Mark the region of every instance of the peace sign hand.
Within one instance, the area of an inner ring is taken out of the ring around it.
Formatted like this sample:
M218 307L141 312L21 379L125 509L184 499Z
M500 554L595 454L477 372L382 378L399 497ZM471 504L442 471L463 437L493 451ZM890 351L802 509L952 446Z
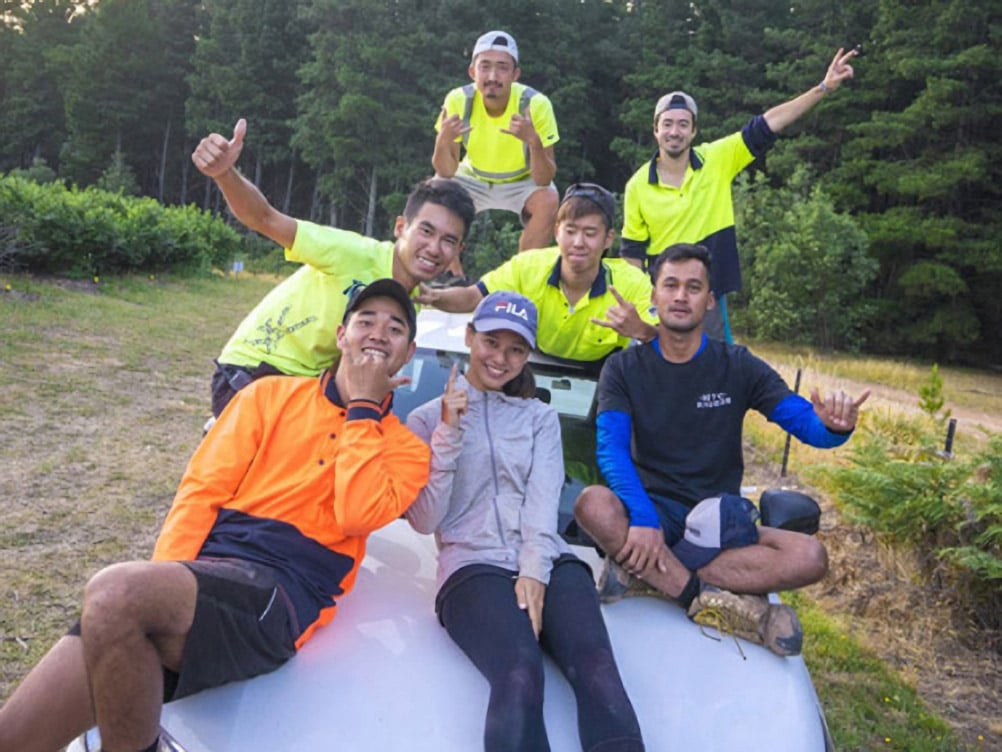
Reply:
M845 53L844 48L839 48L830 64L823 81L825 90L832 91L839 87L843 81L853 77L854 75L854 68L848 63L858 54L858 50L854 48Z
M468 407L468 394L466 390L455 385L455 380L458 369L458 364L454 363L447 381L441 401L441 421L454 428L458 428L462 416L466 414Z

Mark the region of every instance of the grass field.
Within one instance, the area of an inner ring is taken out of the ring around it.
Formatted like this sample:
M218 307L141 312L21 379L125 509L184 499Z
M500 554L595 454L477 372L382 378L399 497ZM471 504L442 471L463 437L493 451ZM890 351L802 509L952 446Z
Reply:
M199 439L208 411L208 385L213 359L244 314L271 288L275 281L250 277L179 281L141 278L79 282L40 281L9 275L0 282L0 517L0 702L73 620L83 585L100 567L123 559L147 557L188 458ZM832 617L806 594L795 596L809 632L805 654L839 749L950 750L989 749L1000 742L997 730L963 734L966 746L941 717L948 709L929 708L916 694L916 676L885 664L855 637L846 616ZM879 361L849 364L769 347L755 348L787 369L810 358L815 381L887 382L884 409L891 409L895 392L914 393L929 364L889 364L887 373ZM990 392L995 415L1002 414L1002 380L957 373L956 378L972 378L970 389ZM764 462L777 466L782 443L773 436L754 450ZM790 457L793 470L823 460L799 451Z

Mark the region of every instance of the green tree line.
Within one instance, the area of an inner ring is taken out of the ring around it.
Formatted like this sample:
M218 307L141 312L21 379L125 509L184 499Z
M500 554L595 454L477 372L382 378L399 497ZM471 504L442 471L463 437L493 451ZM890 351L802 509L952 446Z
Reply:
M239 116L250 121L242 168L277 206L292 214L384 236L412 183L431 173L433 123L446 91L465 82L471 44L486 29L505 28L519 40L523 81L551 96L559 123L557 187L592 179L619 193L632 171L654 152L650 114L660 93L685 89L700 103L700 138L713 139L734 131L748 118L817 84L837 47L863 44L854 79L789 129L738 188L739 225L746 284L736 315L748 333L953 362L1002 363L1002 158L998 123L1002 102L1002 0L660 0L497 0L490 4L439 0L3 0L0 38L0 170L148 196L161 202L221 210L220 194L192 167L189 156L199 138L212 130L228 134ZM492 220L484 232L491 237L511 237Z

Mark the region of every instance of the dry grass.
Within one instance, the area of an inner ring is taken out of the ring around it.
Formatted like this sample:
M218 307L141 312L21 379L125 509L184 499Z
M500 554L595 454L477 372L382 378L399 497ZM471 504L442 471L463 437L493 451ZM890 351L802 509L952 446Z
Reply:
M104 283L50 284L8 276L0 286L0 416L0 603L0 700L6 698L21 677L75 619L82 586L90 575L111 562L149 556L156 533L208 412L208 383L214 357L239 320L274 283L264 280L185 282L181 284L151 280L127 280Z
M769 361L793 384L796 369L802 369L802 393L808 394L811 388L817 386L822 389L842 388L855 395L865 387L873 391L867 406L869 410L889 410L896 414L920 415L918 389L928 380L933 363L850 356L839 353L819 353L803 348L790 349L777 344L755 343L750 345L755 353ZM939 366L946 406L959 421L959 438L983 440L987 431L1002 434L1002 374L947 366Z

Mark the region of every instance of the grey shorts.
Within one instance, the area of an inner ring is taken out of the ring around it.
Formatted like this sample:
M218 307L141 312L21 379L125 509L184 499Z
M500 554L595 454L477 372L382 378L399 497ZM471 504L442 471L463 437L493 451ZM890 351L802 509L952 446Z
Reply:
M546 186L537 185L531 178L505 183L490 183L468 175L457 173L453 178L464 187L473 199L476 213L491 209L509 211L523 217L523 209L530 196L538 190L557 190L553 183Z

